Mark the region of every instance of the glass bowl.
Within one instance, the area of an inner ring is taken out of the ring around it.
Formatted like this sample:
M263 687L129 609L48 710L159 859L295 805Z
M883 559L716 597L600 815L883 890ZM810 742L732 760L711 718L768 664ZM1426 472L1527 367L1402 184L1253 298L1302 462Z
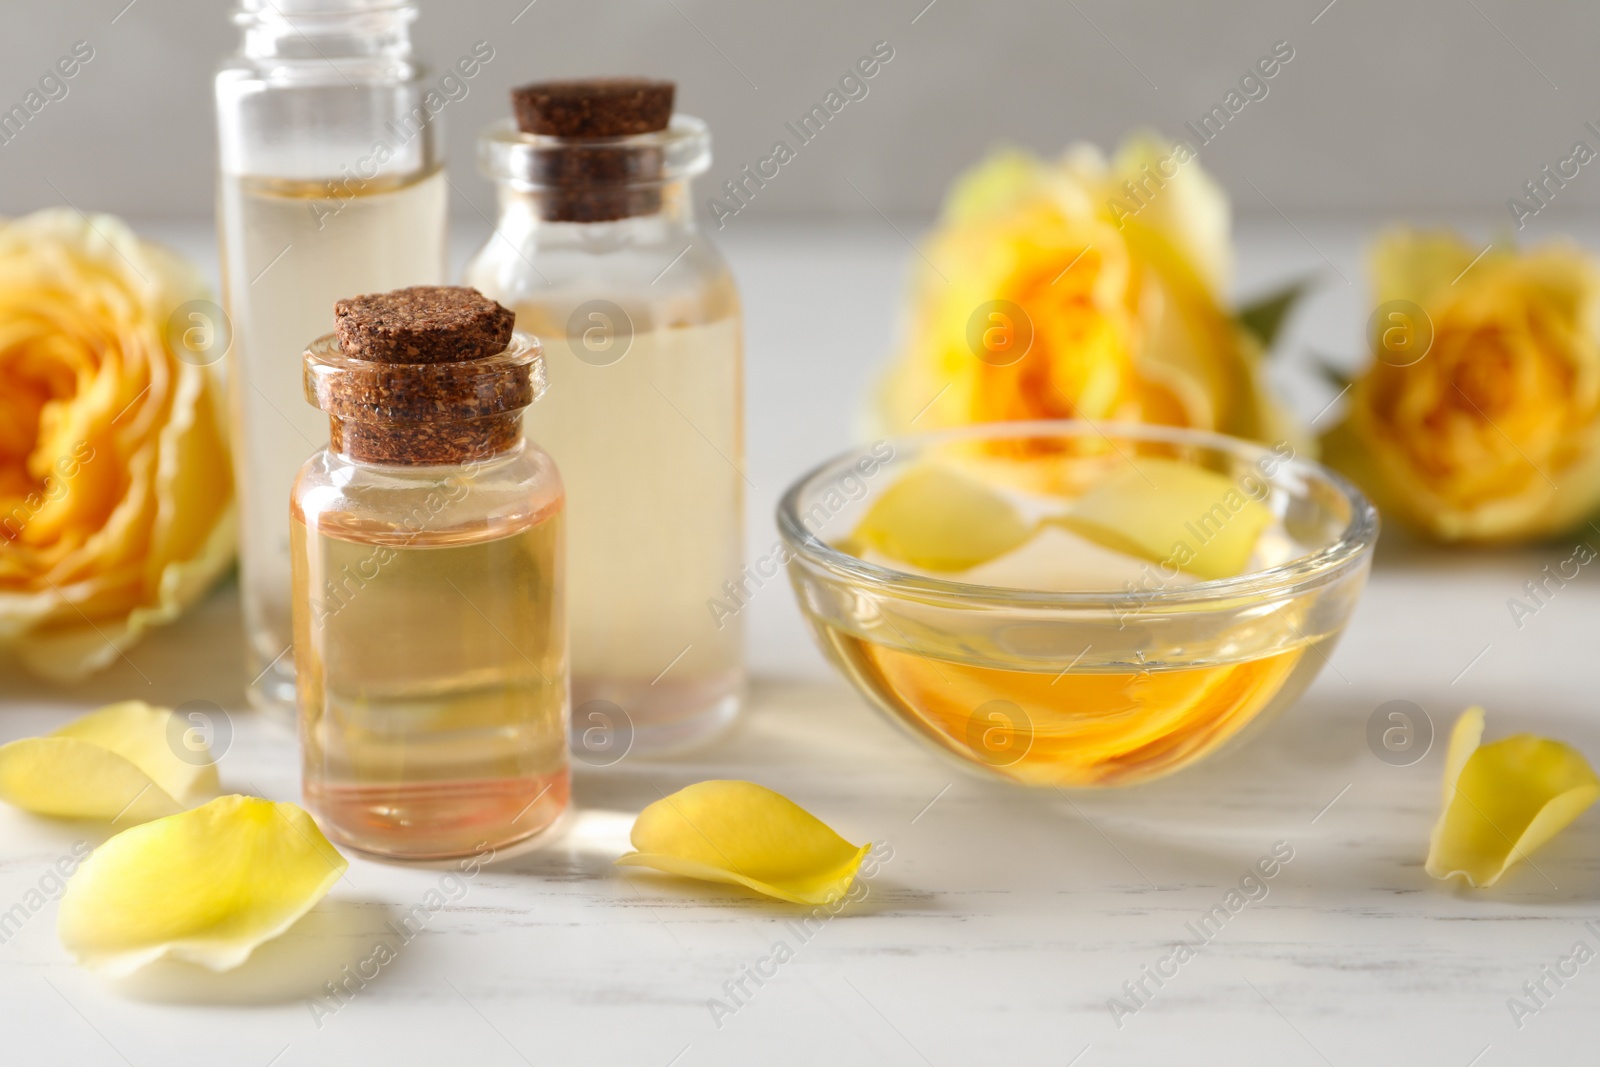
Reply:
M799 605L829 659L875 708L922 740L981 773L1034 787L1097 788L1145 782L1195 764L1252 733L1298 697L1326 662L1364 586L1378 529L1377 512L1352 484L1281 443L1272 447L1211 433L1150 425L1042 421L991 424L888 440L833 458L801 477L784 495L776 515ZM1136 458L1160 456L1223 473L1269 508L1303 553L1282 564L1228 578L1173 585L1161 563L1148 564L1118 592L1042 592L949 580L870 562L839 547L876 497L916 464L934 459L999 488L1062 502Z

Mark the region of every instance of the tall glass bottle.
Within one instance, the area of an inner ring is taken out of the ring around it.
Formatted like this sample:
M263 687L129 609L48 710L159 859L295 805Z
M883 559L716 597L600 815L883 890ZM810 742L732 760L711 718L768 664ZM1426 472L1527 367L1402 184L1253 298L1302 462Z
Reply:
M742 325L738 294L722 256L695 223L688 182L710 165L710 136L702 121L678 114L664 130L630 136L587 138L523 133L510 121L488 129L480 142L480 163L499 188L497 231L471 261L465 282L516 312L518 329L542 338L553 402L528 411L527 432L553 455L567 487L574 755L588 763L612 763L628 751L647 753L682 747L709 736L734 718L742 696L742 627L728 590L743 579Z
M243 0L234 20L244 29L241 49L220 70L215 83L220 155L218 217L225 297L232 330L229 376L235 432L234 456L241 511L241 579L252 703L292 716L294 705L290 592L290 527L284 504L301 463L327 441L327 421L303 402L301 360L305 339L323 333L335 300L348 295L445 280L447 189L441 166L438 121L423 105L425 71L412 59L408 28L417 8L394 0Z

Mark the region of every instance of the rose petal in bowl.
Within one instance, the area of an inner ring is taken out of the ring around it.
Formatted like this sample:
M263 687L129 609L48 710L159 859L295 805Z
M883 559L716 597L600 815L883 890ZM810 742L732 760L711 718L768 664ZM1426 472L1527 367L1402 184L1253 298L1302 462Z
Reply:
M893 559L935 572L961 571L999 556L1026 542L1033 529L1009 502L979 482L940 465L922 465L910 471L878 497L851 536L852 542L873 548Z
M1130 462L1075 501L1071 512L1057 521L1106 546L1154 562L1165 563L1206 580L1235 576L1246 568L1262 532L1272 521L1272 511L1247 495L1229 477L1187 463L1156 457L1143 457Z
M824 823L782 795L751 782L716 780L692 785L645 807L634 824L630 839L636 850L617 859L619 865L643 866L694 879L742 885L769 896L799 904L821 905L833 902L846 892L870 846L849 844Z
M95 851L70 881L59 908L58 933L64 946L81 963L117 978L164 957L192 962L220 972L236 968L261 944L285 932L328 892L349 866L304 810L293 804L231 794L193 810L147 823L118 834Z

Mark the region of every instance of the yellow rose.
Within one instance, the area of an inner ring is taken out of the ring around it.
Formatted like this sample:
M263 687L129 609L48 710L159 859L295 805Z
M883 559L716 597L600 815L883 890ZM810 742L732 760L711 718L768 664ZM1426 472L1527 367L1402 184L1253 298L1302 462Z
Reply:
M1371 258L1375 282L1374 363L1351 387L1347 417L1326 440L1328 458L1366 487L1382 510L1432 539L1447 542L1504 542L1554 535L1578 523L1600 504L1600 271L1593 259L1571 245L1552 245L1520 253L1495 247L1474 262L1481 250L1451 235L1399 232L1380 239Z
M1164 423L1275 441L1296 435L1290 421L1267 399L1259 344L1233 320L1223 301L1231 267L1228 200L1185 146L1141 138L1130 141L1109 164L1092 146L1077 146L1053 163L1018 152L1000 152L956 181L914 279L906 341L880 397L880 411L889 432L935 429L979 422L1076 417Z
M205 284L192 268L165 250L143 243L116 218L51 209L0 223L0 644L40 673L70 679L110 664L151 625L170 620L204 591L231 560L234 533L229 458L205 353L179 360L167 338L175 311L205 296Z

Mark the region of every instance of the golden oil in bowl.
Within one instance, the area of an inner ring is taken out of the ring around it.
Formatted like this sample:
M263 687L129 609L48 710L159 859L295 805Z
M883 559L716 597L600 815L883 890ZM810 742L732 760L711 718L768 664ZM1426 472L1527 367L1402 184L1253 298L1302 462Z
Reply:
M1377 529L1375 512L1349 484L1282 445L1277 450L1212 434L1158 427L1053 422L994 425L886 442L828 462L798 481L780 505L779 524L791 551L790 573L801 607L828 657L872 705L915 735L980 772L1028 785L1079 788L1133 784L1194 764L1249 733L1295 700L1325 664L1363 586ZM1143 498L1178 512L1174 552L1109 536L1085 539L1077 511L1101 487L1148 463L1193 465L1219 488L1216 499L1146 491ZM889 494L932 467L954 472L968 488L940 486L926 522L902 523L899 544L874 544L862 534ZM1013 546L982 563L939 555L942 543ZM1183 559L1182 541L1200 557L1231 539L1246 560ZM975 485L1010 502L1010 517L988 515L984 498L961 499ZM941 522L965 529L953 542L936 528Z

